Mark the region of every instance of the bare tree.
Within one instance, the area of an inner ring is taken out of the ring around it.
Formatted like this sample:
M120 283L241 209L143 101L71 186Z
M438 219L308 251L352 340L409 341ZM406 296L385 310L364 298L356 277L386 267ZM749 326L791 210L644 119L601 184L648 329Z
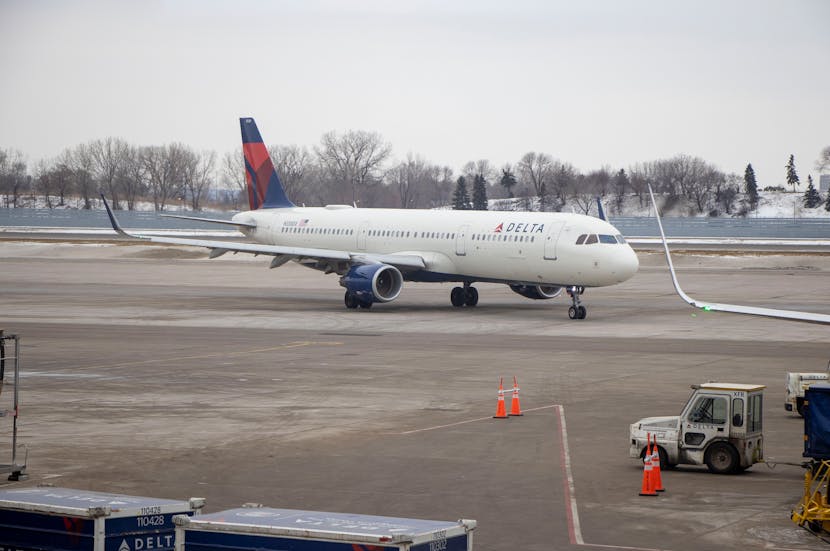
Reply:
M361 194L368 185L379 182L382 166L391 153L391 145L384 141L379 133L363 131L349 131L341 135L332 130L322 137L320 146L315 148L320 165L335 184L350 186L353 205L360 202Z
M200 153L196 153L187 148L184 153L183 166L183 182L185 194L189 200L192 210L197 211L201 209L201 203L203 195L209 191L215 164L216 156L215 151L204 151Z
M92 207L92 202L96 187L96 183L94 177L94 161L91 154L89 145L84 144L80 144L73 149L69 158L75 184L75 189L81 196L84 202L83 208L89 211Z
M238 209L240 205L244 205L247 194L246 174L244 156L241 150L236 150L231 152L226 152L222 157L220 170L221 180L224 188L232 192L234 207Z
M552 157L545 153L527 152L517 164L517 170L519 178L519 182L534 190L540 201L540 210L545 210L541 207L545 202L545 197L549 191L548 188L552 182L554 165Z
M174 143L166 146L150 146L142 148L142 157L154 203L155 211L163 211L170 200L182 196L182 187L186 148L181 144Z
M129 146L124 157L124 162L118 173L119 186L122 191L128 210L134 210L138 199L141 195L145 194L148 188L148 176L143 157L144 152L144 148L132 146Z
M118 185L119 174L123 169L129 149L128 145L123 139L109 137L103 140L95 140L86 146L91 159L95 176L99 184L110 198L114 209L120 209L121 190Z
M35 163L34 169L33 188L33 193L43 196L46 207L50 209L53 208L52 200L53 188L53 172L54 168L52 160L42 159Z
M30 183L30 179L27 173L27 163L21 151L9 149L0 149L0 190L5 196L5 206L15 208L17 207L21 196L25 191Z
M303 202L307 197L304 187L304 179L313 171L314 158L307 148L294 145L277 145L267 147L288 198L294 201Z
M424 158L409 153L405 161L399 163L387 172L386 180L398 191L399 207L404 208L417 208L429 204L428 196L434 196L433 192L439 184L439 180L442 168L429 164Z

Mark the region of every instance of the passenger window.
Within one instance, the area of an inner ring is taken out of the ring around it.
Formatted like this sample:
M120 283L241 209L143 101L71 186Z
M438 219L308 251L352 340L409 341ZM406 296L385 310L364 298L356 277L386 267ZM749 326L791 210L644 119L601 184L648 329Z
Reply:
M581 245L584 244L585 241L588 236L586 235L588 234L582 234L577 238L576 243L577 245Z
M617 242L616 238L612 235L600 234L599 237L600 243L607 244L617 244Z
M596 234L592 234L587 237L585 244L594 244L598 242L598 239Z

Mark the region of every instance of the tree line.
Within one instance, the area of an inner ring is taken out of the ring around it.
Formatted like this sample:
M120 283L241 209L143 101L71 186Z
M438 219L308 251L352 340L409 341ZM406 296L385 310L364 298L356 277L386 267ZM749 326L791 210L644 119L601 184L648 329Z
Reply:
M599 195L611 214L622 215L633 200L640 207L647 205L649 185L664 198L664 210L686 215L735 216L747 215L758 207L758 185L750 163L742 176L726 173L701 158L683 154L615 169L608 166L582 173L571 164L544 152L528 152L515 162L496 167L486 159L466 163L457 174L451 169L410 153L402 160L393 160L392 147L378 132L354 131L325 133L317 146L275 145L268 148L289 197L298 205L351 204L366 207L485 209L494 205L501 209L559 211L567 206L588 213ZM50 208L66 205L71 198L74 206L85 209L96 207L98 194L103 192L117 209L135 209L139 202L150 202L158 212L180 204L198 212L208 204L242 210L247 207L244 159L240 149L220 156L213 151L197 151L182 143L153 146L135 146L119 138L109 137L68 148L55 158L42 159L30 165L21 151L0 148L0 207L31 206L37 196ZM824 205L830 212L830 193L825 202L809 177L803 204L809 209ZM801 185L792 154L785 166L786 181L795 191ZM830 146L823 149L815 166L819 172L830 170ZM770 185L764 190L784 190Z

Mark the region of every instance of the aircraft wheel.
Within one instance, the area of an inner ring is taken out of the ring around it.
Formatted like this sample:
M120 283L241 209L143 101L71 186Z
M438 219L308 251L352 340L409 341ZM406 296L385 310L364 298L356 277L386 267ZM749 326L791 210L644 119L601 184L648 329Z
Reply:
M577 308L573 306L570 306L568 310L568 315L570 319L577 319L578 313Z
M454 287L451 292L451 301L452 305L456 307L460 307L464 306L465 300L465 295L463 287Z
M479 294L476 288L472 287L468 287L466 291L465 302L466 306L473 307L477 305L479 298Z
M345 292L344 300L345 306L349 309L354 309L358 308L359 303L357 298L354 293L350 291Z
M587 315L587 311L585 307L581 305L577 307L577 318L580 319L585 319Z
M370 309L374 303L370 302L359 301L359 307L362 309Z

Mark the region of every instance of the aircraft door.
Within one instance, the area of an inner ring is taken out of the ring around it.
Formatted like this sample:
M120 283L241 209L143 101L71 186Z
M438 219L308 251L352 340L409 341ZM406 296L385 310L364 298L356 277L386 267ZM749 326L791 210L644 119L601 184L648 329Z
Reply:
M700 449L706 446L712 439L729 437L728 430L731 424L729 412L730 408L729 397L722 395L714 396L700 394L682 422L681 429L683 434L682 447Z
M557 243L561 232L564 226L564 222L555 222L550 225L548 233L545 237L544 250L544 259L551 260L557 260Z
M369 222L363 222L360 226L357 231L357 250L366 250L367 237L369 229Z
M466 240L469 233L470 227L469 225L465 225L460 227L457 231L456 236L456 256L466 256Z

